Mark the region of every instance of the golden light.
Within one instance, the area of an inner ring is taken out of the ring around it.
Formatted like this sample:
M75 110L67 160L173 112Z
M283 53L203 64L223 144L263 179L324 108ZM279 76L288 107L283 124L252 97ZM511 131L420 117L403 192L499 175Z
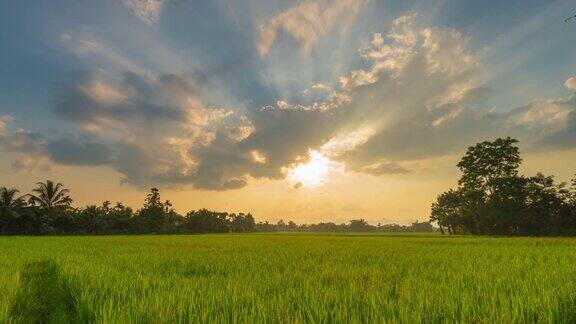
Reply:
M253 161L257 163L264 164L267 162L267 159L265 155L259 151L255 150L254 150L250 152Z
M288 170L287 178L295 188L309 188L318 187L324 184L328 180L328 176L334 171L340 169L340 164L329 159L319 152L314 150L310 151L310 160L305 163L301 163Z

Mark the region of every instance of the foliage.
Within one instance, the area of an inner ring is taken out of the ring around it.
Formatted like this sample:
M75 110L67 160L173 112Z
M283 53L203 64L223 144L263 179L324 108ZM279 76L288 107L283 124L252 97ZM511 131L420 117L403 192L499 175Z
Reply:
M462 176L458 183L467 189L484 190L490 190L492 187L492 179L516 177L518 169L522 161L518 147L514 145L519 141L509 138L499 138L492 142L485 141L468 148L466 154L457 165L462 172Z
M266 232L434 232L431 222L436 223L442 233L488 235L576 235L576 177L569 187L564 183L556 184L553 177L540 174L530 177L517 174L521 161L516 139L507 138L483 142L469 148L457 166L463 171L458 188L442 193L432 205L430 222L416 222L408 226L395 224L372 225L363 219L356 219L344 224L324 223L298 225L291 221L285 222L281 220L276 223L256 222L252 214L211 211L206 209L193 210L183 216L174 209L170 201L162 201L159 189L152 187L141 209L134 211L118 202L113 207L108 200L99 205L90 205L84 208L73 208L69 192L62 184L51 181L39 182L31 194L19 198L17 189L0 188L0 235L29 234L41 235L52 234L136 234L140 233L159 234L186 233Z
M24 203L21 197L17 197L19 190L12 188L0 188L0 235L5 233L6 229L10 224L15 222L19 215L17 211Z
M32 205L38 206L43 209L48 210L53 208L66 207L70 206L72 200L69 195L69 190L64 188L62 183L55 183L52 181L48 180L45 182L38 182L36 188L32 190L33 194L29 194L29 203Z
M82 323L302 323L316 322L337 323L575 323L576 273L574 267L576 241L571 238L498 238L402 234L277 234L161 236L0 237L0 323L24 322L29 323L63 322Z
M528 177L518 174L518 169L522 160L517 145L518 141L510 138L496 140L492 142L486 141L469 148L458 165L462 173L458 188L442 193L432 205L430 220L438 224L443 233L445 228L449 234L466 233L470 234L529 235L576 235L576 186L567 189L565 183L555 184L553 176L546 176L540 173L532 177Z
M179 226L183 221L182 217L175 212L170 201L161 202L159 189L155 188L152 188L146 198L143 208L136 213L134 221L138 232L143 233L169 233L174 231L175 227Z
M232 213L212 211L205 209L193 210L182 216L174 209L170 200L162 201L159 188L152 188L146 197L142 208L135 211L119 202L113 206L108 200L99 205L89 205L84 208L73 208L71 204L72 200L63 184L46 181L38 185L28 197L28 202L21 197L16 197L18 191L14 189L0 188L0 235L20 235L78 234L89 235L118 234L163 234L251 232L314 231L337 232L409 232L414 231L431 232L435 229L427 222L404 226L394 224L374 226L369 224L364 219L353 220L348 224L323 223L306 225L298 225L292 221L286 223L282 220L275 224L264 222L256 223L254 217L249 213Z
M333 232L337 233L354 232L387 232L391 233L396 232L400 233L401 232L407 233L412 232L418 232L422 233L433 232L437 230L428 222L414 222L410 225L388 224L378 224L377 226L371 225L364 219L355 219L357 220L352 220L347 224L338 224L330 222L314 224L306 224L294 227L293 231L314 232Z
M186 216L185 222L186 226L190 231L204 233L219 233L228 232L230 223L229 215L227 213L210 211L206 209L201 209L201 210L189 212Z

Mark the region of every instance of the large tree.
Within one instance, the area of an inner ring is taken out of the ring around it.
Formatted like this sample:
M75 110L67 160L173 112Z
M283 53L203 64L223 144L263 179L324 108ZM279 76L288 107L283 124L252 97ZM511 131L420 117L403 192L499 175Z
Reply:
M457 165L462 172L462 176L459 181L459 185L470 190L486 190L490 192L493 190L493 180L501 178L510 178L518 175L518 169L522 161L520 154L519 149L516 145L518 141L509 137L504 139L500 138L493 141L485 141L468 148L466 154Z
M576 234L575 189L567 189L563 183L555 184L553 177L540 174L533 177L526 177L518 174L518 169L522 160L517 145L518 141L510 138L500 138L493 141L486 141L469 147L465 155L457 165L462 172L458 190L451 190L440 195L432 206L430 219L442 227L447 227L452 234L456 228L470 234L541 235Z
M155 188L151 188L150 192L147 196L143 207L136 213L136 223L140 231L155 233L165 233L174 231L175 227L179 225L183 222L183 218L176 213L170 201L162 202L159 189Z
M525 182L523 178L518 176L518 169L522 161L519 149L517 145L518 141L509 137L507 138L499 138L493 141L485 141L470 147L457 165L463 173L459 181L462 205L457 222L469 232L475 234L482 234L486 232L513 233L517 231L517 219L522 212L522 189Z

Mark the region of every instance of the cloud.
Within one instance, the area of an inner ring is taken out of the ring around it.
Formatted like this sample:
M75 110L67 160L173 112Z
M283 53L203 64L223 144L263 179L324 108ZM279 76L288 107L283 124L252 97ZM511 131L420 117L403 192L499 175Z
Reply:
M124 183L143 188L151 185L170 186L189 186L209 190L225 190L245 187L252 178L282 179L286 177L286 170L298 163L305 162L313 150L353 172L359 172L377 176L407 173L412 162L457 152L474 142L500 136L515 136L531 149L570 149L576 144L576 96L532 102L512 110L497 110L487 103L493 92L481 83L482 65L478 57L468 49L468 38L454 29L420 26L417 15L410 14L394 20L387 32L374 34L359 50L363 65L339 76L340 84L333 80L316 84L302 94L302 103L296 98L277 98L274 106L246 110L242 107L219 107L207 104L205 77L197 74L172 74L154 75L132 71L119 75L97 71L80 75L56 87L53 113L68 125L66 134L42 135L16 127L10 117L0 117L0 143L6 150L20 154L18 165L23 168L39 167L30 161L45 161L58 164L86 166L101 165L112 168L122 174ZM296 7L312 5L307 1Z
M52 161L59 164L70 165L83 165L88 166L109 164L113 159L113 152L107 145L97 142L76 140L69 138L62 138L49 142L47 145L46 150Z
M191 185L197 188L212 190L236 189L246 185L250 177L280 178L284 176L282 169L300 156L307 156L310 147L318 146L331 137L338 114L326 114L323 110L292 107L281 109L265 109L248 116L235 109L227 109L205 105L201 81L193 75L162 75L155 78L126 72L121 78L97 72L81 76L58 87L53 111L61 119L68 122L80 136L73 140L52 140L44 146L44 152L55 162L62 164L89 165L107 165L119 171L124 176L123 181L142 188L149 185Z
M12 121L12 117L8 115L1 115L0 118L0 135L4 135L6 133L7 129L7 125Z
M111 150L104 144L92 141L88 138L80 138L62 137L50 138L44 135L26 130L16 125L14 119L8 116L2 116L0 119L0 146L3 150L14 154L15 156L12 166L14 170L31 172L37 169L42 170L47 170L52 168L53 164L74 165L84 165L88 166L105 164L110 163L112 156Z
M47 141L45 137L37 133L31 132L17 126L11 116L4 115L0 117L0 148L4 151L12 154L14 158L12 162L12 169L16 171L21 171L30 172L38 169L43 170L47 170L51 168L52 164L45 155L44 151Z
M29 173L38 170L44 172L51 171L53 167L53 163L48 159L44 156L39 156L23 155L16 158L13 162L11 166L14 171L18 172L22 172Z
M12 118L4 116L3 120L0 118L0 144L6 151L11 152L34 154L41 153L45 145L46 141L45 137L43 135L25 130L16 126Z
M9 116L0 118L0 144L3 150L16 153L14 165L18 170L45 168L46 163L60 165L93 166L101 165L111 167L123 175L123 182L142 188L152 185L171 186L189 186L210 190L223 190L241 188L248 183L249 178L282 178L286 167L299 158L307 156L310 148L319 146L331 137L339 116L320 109L308 109L304 107L291 107L287 109L263 109L251 115L242 114L238 110L209 106L204 103L201 81L192 75L163 75L155 77L128 72L119 77L100 72L83 74L56 87L53 111L58 118L70 125L60 133L42 135L17 127Z
M528 149L563 149L574 148L575 142L574 131L576 108L573 97L537 102L506 112L497 110L486 104L493 91L480 84L482 67L479 58L469 51L467 38L456 30L445 28L419 26L416 14L395 18L387 34L376 33L370 41L359 50L367 64L366 68L354 70L340 77L341 87L334 92L350 99L333 110L343 115L335 125L338 131L323 147L341 147L329 156L345 163L348 170L372 174L403 173L410 171L401 166L404 162L415 161L457 152L471 143L500 136L514 136L519 138Z
M380 175L399 174L404 174L410 172L410 170L401 166L397 163L383 162L379 162L371 165L364 166L359 170L360 172L380 176Z
M514 123L510 126L511 132L518 134L519 137L531 139L534 143L533 150L559 150L574 149L576 145L576 94L569 96L570 97L536 101L522 107L517 108L509 113L509 119Z
M123 4L131 10L137 16L145 22L151 25L157 23L159 19L166 1L167 0L122 0Z
M143 67L137 62L126 55L118 48L110 45L98 38L90 35L84 35L80 36L72 33L62 34L61 39L62 45L66 46L75 54L83 58L90 58L94 60L93 64L98 65L104 65L115 68L120 71L129 71L140 74L144 74L149 73L147 69ZM149 54L152 50L145 51Z
M544 149L554 150L559 149L574 149L576 141L576 107L573 107L572 111L568 114L566 119L565 126L559 130L546 135L540 142L540 143Z
M365 0L306 0L271 18L259 26L258 30L259 34L257 45L257 49L261 56L266 56L277 40L280 33L284 32L295 40L300 48L305 53L309 53L323 35L329 32L333 27L339 23L346 27L354 20L360 9L366 2Z
M570 89L571 90L576 90L576 76L572 76L566 80L564 84L566 88Z
M157 182L165 184L192 184L200 188L213 189L226 189L245 184L244 173L224 179L212 171L218 164L217 158L220 146L232 146L250 135L252 128L250 121L231 110L207 106L203 103L201 87L194 75L164 75L152 77L126 72L120 79L101 73L90 73L58 88L54 112L61 118L69 122L79 131L96 140L80 144L70 141L53 143L48 147L54 159L83 165L89 162L96 164L110 164L126 176L124 181L139 186L148 185ZM86 150L97 156L90 159L74 160L74 155L82 155ZM229 158L246 159L248 152L238 152L243 156ZM203 161L214 154L216 161Z
M346 105L345 127L353 134L366 127L371 127L371 134L351 149L341 153L338 158L347 163L347 169L369 173L404 172L403 168L395 167L394 163L426 158L452 152L472 141L498 128L498 115L482 104L490 91L476 83L479 78L479 62L468 50L467 39L455 30L442 28L419 27L416 15L412 14L394 19L388 33L384 34L376 33L370 42L361 48L360 53L367 63L367 68L355 70L341 77L341 92L352 99Z

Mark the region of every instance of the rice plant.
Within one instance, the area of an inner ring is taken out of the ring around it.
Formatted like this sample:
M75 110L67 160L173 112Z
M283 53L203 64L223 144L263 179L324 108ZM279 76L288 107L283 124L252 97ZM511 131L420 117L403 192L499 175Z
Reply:
M223 322L547 322L574 322L576 315L576 240L568 238L498 238L421 235L224 234L218 235L169 236L34 237L0 237L0 322L87 322L110 323Z

